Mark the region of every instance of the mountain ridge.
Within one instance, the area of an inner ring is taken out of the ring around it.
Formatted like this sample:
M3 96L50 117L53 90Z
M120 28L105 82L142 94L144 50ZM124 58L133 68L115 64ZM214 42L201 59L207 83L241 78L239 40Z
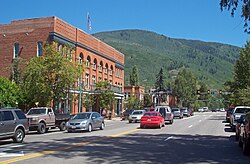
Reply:
M137 65L139 72L140 84L149 85L153 85L155 81L155 75L159 72L161 67L163 68L167 81L172 80L176 75L179 69L185 67L190 68L199 81L204 81L212 87L221 87L225 81L231 79L233 75L233 67L235 62L239 55L239 47L227 44L212 42L207 42L198 40L178 39L171 38L164 35L149 31L134 29L132 30L122 30L103 32L93 34L93 36L110 45L121 52L125 55L125 85L128 85L129 79L129 75L133 66Z

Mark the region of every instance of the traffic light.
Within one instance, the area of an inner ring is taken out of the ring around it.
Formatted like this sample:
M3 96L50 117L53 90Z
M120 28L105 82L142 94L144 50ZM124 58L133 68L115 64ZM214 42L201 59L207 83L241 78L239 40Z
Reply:
M222 94L222 90L219 90L219 94Z
M210 94L210 90L207 90L207 94Z
M200 95L200 90L197 90L197 95Z

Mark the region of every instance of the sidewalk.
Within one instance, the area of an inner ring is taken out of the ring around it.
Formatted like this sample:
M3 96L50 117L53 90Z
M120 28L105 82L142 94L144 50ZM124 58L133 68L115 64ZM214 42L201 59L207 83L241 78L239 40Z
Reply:
M112 119L110 120L107 118L104 119L104 121L122 121L121 117L112 117Z

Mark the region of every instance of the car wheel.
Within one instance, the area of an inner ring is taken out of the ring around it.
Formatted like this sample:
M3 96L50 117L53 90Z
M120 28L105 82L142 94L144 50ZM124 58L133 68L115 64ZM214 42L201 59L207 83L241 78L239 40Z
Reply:
M17 129L15 132L13 139L13 141L17 143L21 143L23 140L25 136L25 134L23 130L21 129Z
M92 130L92 125L90 123L88 126L88 132L91 132Z
M162 127L161 122L158 127L160 130L161 128Z
M62 121L59 126L60 131L65 131L66 129L66 123L63 121Z
M132 120L129 120L129 123L132 123Z
M170 124L173 124L173 120L172 121L171 119Z
M165 123L163 121L162 126L163 127L165 127Z
M104 130L105 125L106 124L102 123L100 129L100 130Z
M39 134L44 134L46 130L46 127L44 123L39 123L38 129L37 130Z
M143 129L145 127L142 125L140 125L140 128Z

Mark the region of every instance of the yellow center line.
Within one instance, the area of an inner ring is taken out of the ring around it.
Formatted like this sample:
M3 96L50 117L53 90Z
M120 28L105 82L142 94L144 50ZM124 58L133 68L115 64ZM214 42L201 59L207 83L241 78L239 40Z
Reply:
M108 138L113 138L128 134L135 132L141 129L134 129L132 130L116 134L106 137L99 139L89 141L85 142L81 142L74 144L73 144L69 146L58 148L54 150L42 151L43 152L34 153L26 155L25 155L21 157L14 158L0 162L0 164L8 164L16 162L25 160L42 156L55 153L59 151L70 149L76 147L82 146L92 143L104 140Z

